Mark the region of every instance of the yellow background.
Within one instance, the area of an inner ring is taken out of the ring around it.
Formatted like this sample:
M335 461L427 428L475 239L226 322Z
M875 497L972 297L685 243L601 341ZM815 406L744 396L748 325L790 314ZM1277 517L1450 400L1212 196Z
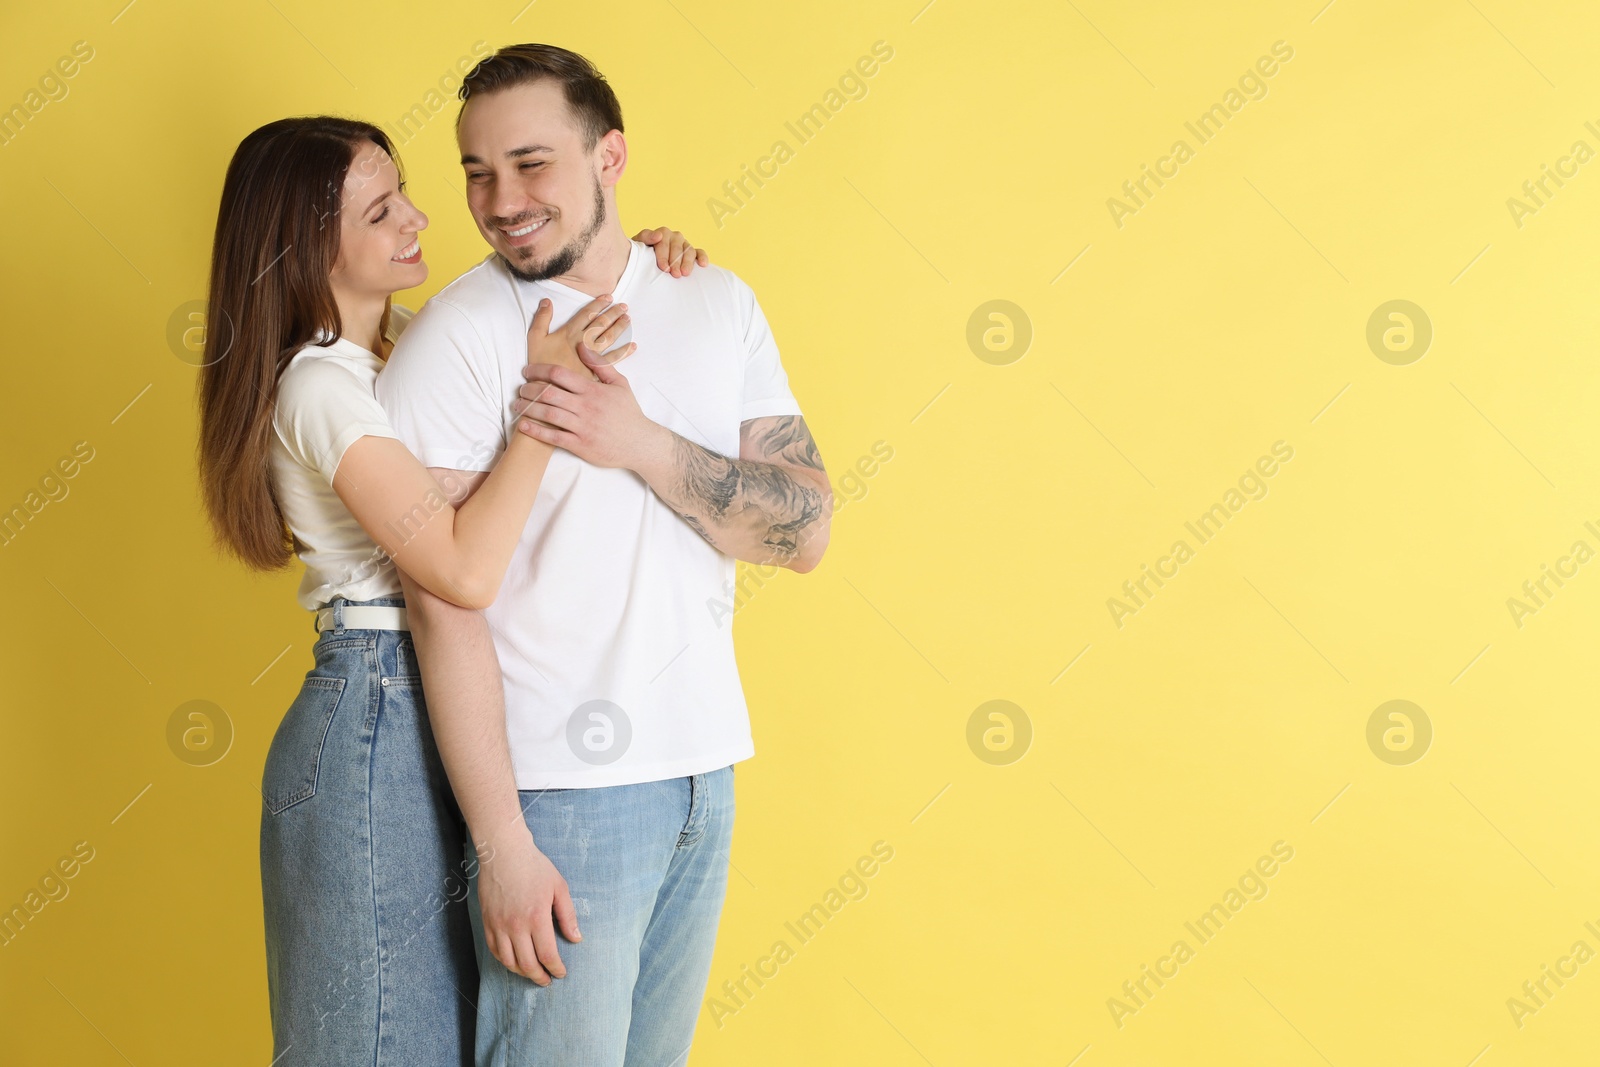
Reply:
M740 769L735 858L710 991L757 959L879 839L895 856L731 1018L701 1017L693 1064L1540 1065L1590 1063L1600 1031L1600 962L1590 961L1519 1028L1505 1002L1600 924L1595 698L1600 563L1590 562L1519 629L1505 603L1600 521L1595 233L1600 233L1600 162L1589 163L1519 229L1505 203L1600 120L1599 20L1586 5L1454 0L1282 4L936 3L504 2L452 5L110 1L8 6L0 24L0 105L15 103L80 39L95 55L0 153L7 388L0 395L0 506L9 511L80 440L96 455L0 554L3 593L0 907L9 910L80 840L96 855L0 955L0 1060L7 1064L265 1064L270 1060L257 861L260 766L314 639L292 596L299 571L257 578L215 555L196 503L194 372L166 342L173 310L201 297L223 166L245 132L282 115L332 110L392 124L477 42L554 41L592 57L619 90L632 157L620 191L624 227L676 226L756 288L835 483L880 440L894 451L839 515L820 570L776 577L739 610L736 634L759 755ZM400 298L414 306L485 253L460 194L450 104L401 149L415 199L431 216L428 287ZM1105 605L1280 439L1295 457L1121 629ZM1373 309L1397 298L1425 308L1435 333L1425 357L1404 367L1380 361L1364 339ZM197 698L223 707L236 735L219 763L192 767L167 747L168 717ZM1419 704L1435 731L1424 758L1396 767L1367 747L1367 718L1391 698ZM1018 304L1034 331L1023 358L994 366L967 346L968 318L990 299ZM1033 727L1024 758L993 766L968 747L968 719L987 700L1015 702ZM1203 947L1184 930L1280 839L1295 856ZM1208 145L1183 130L1281 39L1295 53ZM895 54L808 145L784 130L881 39ZM781 137L795 157L720 229L706 202ZM1105 203L1181 137L1197 154L1119 229ZM1106 1002L1183 937L1196 955L1119 1029Z

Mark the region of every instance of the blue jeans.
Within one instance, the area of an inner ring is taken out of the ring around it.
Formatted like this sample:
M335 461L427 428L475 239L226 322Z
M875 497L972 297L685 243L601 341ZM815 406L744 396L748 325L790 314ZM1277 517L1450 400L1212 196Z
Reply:
M709 975L716 932L725 894L734 812L734 772L731 766L707 773L656 782L605 787L522 791L519 796L536 846L567 880L583 940L573 944L557 933L558 950L568 974L543 988L505 968L485 947L474 869L468 900L480 971L477 1026L477 1067L674 1067L685 1063Z
M262 778L261 868L275 1067L471 1067L476 977L466 899L465 830L434 743L409 632L344 628L341 619L315 643L315 664L273 738ZM403 605L399 597L364 602L373 605Z

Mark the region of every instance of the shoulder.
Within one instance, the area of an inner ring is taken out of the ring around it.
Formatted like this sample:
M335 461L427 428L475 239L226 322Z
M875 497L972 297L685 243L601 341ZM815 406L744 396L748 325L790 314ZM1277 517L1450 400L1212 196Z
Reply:
M663 287L662 294L680 298L687 297L704 300L713 307L735 310L746 308L754 299L754 291L735 272L716 264L698 266L687 277L675 278L657 268L654 262L654 252L645 247L650 259L646 266L649 274L645 284L649 287Z
M363 379L362 369L354 364L342 353L330 347L308 344L300 349L289 361L279 376L279 395L301 395L323 390L340 390L351 387L371 389Z
M307 345L293 356L279 377L274 415L288 417L308 407L344 406L373 396L373 374L355 365L341 353L316 345Z
M515 297L515 282L496 252L491 254L449 283L425 304L418 317L428 314L430 308L450 308L471 320L475 316L505 311L508 296Z
M288 449L290 455L306 466L320 469L320 457L336 450L339 437L357 427L364 427L366 432L376 432L387 422L374 391L376 370L335 349L307 345L294 355L279 377L272 413L272 427L278 440Z
M492 253L488 258L461 275L424 303L420 310L408 315L390 359L391 369L404 365L415 357L416 351L438 352L442 342L458 350L488 349L488 329L506 314L519 315L512 278Z

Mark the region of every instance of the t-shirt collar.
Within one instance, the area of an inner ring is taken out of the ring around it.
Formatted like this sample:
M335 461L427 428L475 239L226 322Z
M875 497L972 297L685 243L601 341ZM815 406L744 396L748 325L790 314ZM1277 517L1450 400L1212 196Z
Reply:
M327 329L318 327L309 344L324 347L330 351L375 361L382 363L382 358L369 349L343 337L337 336ZM391 323L388 340L395 340L393 324ZM323 343L329 340L333 342L330 346Z

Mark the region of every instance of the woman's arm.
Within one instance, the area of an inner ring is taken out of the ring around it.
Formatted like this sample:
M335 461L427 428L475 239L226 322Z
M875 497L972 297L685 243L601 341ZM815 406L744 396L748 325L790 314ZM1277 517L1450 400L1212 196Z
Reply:
M367 534L421 586L457 606L480 609L492 602L526 521L554 447L516 432L495 469L459 510L449 501L461 498L456 486L442 486L398 440L367 435L350 446L335 473L333 487ZM608 294L596 299L555 332L548 331L552 314L549 302L543 300L528 333L528 362L554 362L593 378L577 350L580 344L603 353L628 325L625 305L611 305ZM661 227L640 232L635 239L654 247L658 268L679 278L708 263L706 252L691 245L681 232ZM637 348L630 343L617 358L624 358Z
M365 435L348 448L335 473L332 486L364 530L416 583L455 605L480 609L493 601L535 499L553 447L520 433L514 434L499 462L475 493L457 509L450 501L460 498L457 486L442 486L402 443L392 438ZM610 303L609 295L597 298L556 331L550 332L551 303L544 299L535 314L528 338L529 359L553 360L590 375L577 351L581 345L603 352L627 327L626 305ZM637 347L631 343L622 351L625 358Z

